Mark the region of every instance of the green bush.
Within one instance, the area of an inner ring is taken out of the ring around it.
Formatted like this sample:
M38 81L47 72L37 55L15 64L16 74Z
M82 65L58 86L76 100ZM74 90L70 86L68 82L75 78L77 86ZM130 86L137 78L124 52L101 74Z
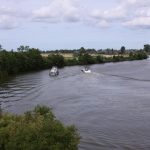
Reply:
M79 65L79 63L77 59L77 58L74 57L73 59L67 59L65 60L65 64L66 66L70 66Z
M103 56L99 55L96 57L96 62L99 63L104 63L105 62L105 58Z
M59 54L51 54L53 55L49 55L47 59L48 59L48 61L49 67L54 66L60 67L60 68L65 66L65 61L63 56Z
M37 49L32 48L27 51L21 51L17 52L2 50L4 51L0 51L0 70L1 74L3 74L7 73L9 75L16 74L29 71L39 70L43 68L44 68L44 62L39 50Z
M135 53L130 52L129 55L129 59L132 60L141 60L149 58L148 57L147 53L144 51L138 51Z
M56 120L56 119L51 110L47 107L44 107L38 106L32 111L30 111L23 114L25 115L17 115L5 114L3 113L0 117L0 150L77 150L78 148L79 140L79 136L74 126L64 126L60 121Z

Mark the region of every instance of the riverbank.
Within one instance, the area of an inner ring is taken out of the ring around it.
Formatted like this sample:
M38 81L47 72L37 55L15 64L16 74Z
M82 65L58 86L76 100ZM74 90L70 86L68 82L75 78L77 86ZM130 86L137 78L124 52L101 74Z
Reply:
M0 82L4 81L6 79L10 76L18 74L27 72L34 71L51 68L53 66L62 67L67 66L84 65L99 64L113 62L129 61L147 59L148 57L147 53L144 50L132 52L127 55L128 54L109 55L109 58L104 55L93 55L89 54L86 50L80 50L78 54L74 55L71 57L69 59L58 53L54 54L51 54L46 57L43 57L38 49L30 48L32 49L30 49L26 51L12 52L14 51L9 52L4 50L0 52Z
M89 75L81 73L82 66L66 67L59 69L60 73L58 77L52 78L48 76L48 70L39 71L20 75L4 84L1 90L2 109L8 112L18 114L22 114L27 111L33 109L38 104L46 105L52 109L57 118L67 125L74 124L77 128L81 137L79 148L79 150L103 149L107 150L116 149L123 149L127 147L131 149L143 149L146 147L150 147L149 138L150 140L150 130L149 126L150 118L149 116L150 112L149 105L150 107L150 96L149 92L150 86L150 59L137 61L126 61L118 63L107 63L103 65L93 65L89 68L93 71Z

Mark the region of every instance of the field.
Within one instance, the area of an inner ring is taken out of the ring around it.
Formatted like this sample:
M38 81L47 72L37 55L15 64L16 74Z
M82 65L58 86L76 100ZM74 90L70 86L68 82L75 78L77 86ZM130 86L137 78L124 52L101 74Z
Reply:
M73 53L58 53L61 55L65 58L68 59L72 59L73 57ZM48 55L52 54L50 53L42 53L41 55L44 57L48 57Z
M73 57L73 53L58 53L61 55L66 59L72 59ZM99 55L109 58L109 57L113 57L114 55L98 54L89 54L94 57L95 57ZM41 55L44 57L48 57L48 55L52 54L50 53L42 53ZM127 57L129 55L124 55L124 57ZM118 56L117 54L116 56Z

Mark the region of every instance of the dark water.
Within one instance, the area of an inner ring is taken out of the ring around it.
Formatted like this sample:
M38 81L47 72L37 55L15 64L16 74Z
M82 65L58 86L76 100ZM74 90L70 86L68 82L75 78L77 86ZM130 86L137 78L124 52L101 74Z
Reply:
M81 143L79 147L80 150L150 150L150 60L146 60L142 61L125 62L117 63L112 63L101 65L97 65L91 66L92 74L87 75L81 72L81 67L67 67L59 71L61 75L55 78L48 77L48 70L35 73L32 73L18 76L7 83L0 86L0 99L2 102L2 108L6 111L17 113L21 113L32 108L38 104L46 105L52 107L58 119L62 120L65 124L75 124L79 130L81 137L82 135Z

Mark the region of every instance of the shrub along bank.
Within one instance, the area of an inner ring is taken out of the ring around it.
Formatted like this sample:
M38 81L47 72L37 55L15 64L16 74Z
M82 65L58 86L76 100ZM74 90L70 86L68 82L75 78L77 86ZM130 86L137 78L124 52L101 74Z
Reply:
M14 115L6 113L4 113L0 114L0 150L77 150L78 148L79 141L80 139L76 129L74 126L64 126L61 122L57 120L52 112L48 107L42 106L38 106L32 111L27 112L22 115Z

